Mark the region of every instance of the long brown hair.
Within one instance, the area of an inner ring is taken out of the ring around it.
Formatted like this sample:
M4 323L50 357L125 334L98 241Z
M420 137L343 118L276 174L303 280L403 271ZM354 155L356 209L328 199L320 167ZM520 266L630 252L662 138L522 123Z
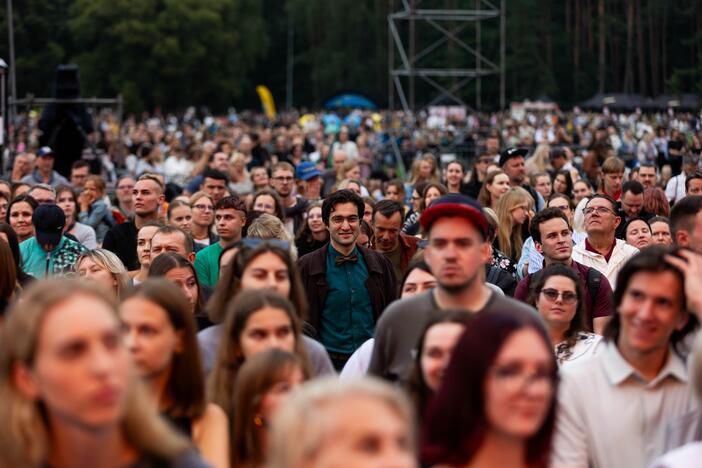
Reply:
M245 328L249 318L258 311L266 307L280 309L288 315L295 339L295 352L304 362L307 370L307 356L301 333L301 324L293 305L290 301L273 291L258 289L258 290L242 290L227 307L226 318L223 328L217 355L208 383L208 395L210 400L222 408L232 421L232 396L234 392L234 382L238 372L245 359L241 353L240 340L241 334Z
M62 278L52 278L35 283L24 292L23 301L13 305L3 326L0 341L0 402L0 418L6 425L0 433L0 466L44 466L51 451L50 428L47 424L42 403L32 400L19 390L12 377L17 365L33 367L43 321L49 311L57 305L76 295L86 295L97 299L107 305L117 320L117 309L113 298L104 290L91 282ZM156 406L135 374L131 374L125 410L121 424L127 442L141 454L168 459L192 449L189 441L175 433L159 416Z
M170 271L177 268L189 268L194 276L196 282L198 294L198 299L196 305L195 314L201 314L204 308L204 296L202 292L202 288L193 264L180 254L173 252L164 252L151 261L148 274L148 278L157 277L164 277Z
M194 318L184 297L179 288L171 282L162 278L150 278L138 285L123 299L142 298L164 309L171 325L181 338L183 346L181 352L174 353L171 362L171 369L166 388L167 397L171 400L171 405L165 411L174 418L185 417L192 419L200 417L204 412L206 405L204 380L200 377L203 373L201 357L196 335L197 330Z
M272 253L278 256L287 266L290 284L290 298L300 319L305 320L307 316L308 304L298 268L287 251L276 245L264 241L258 246L253 248L242 245L240 250L232 260L222 269L221 274L213 293L207 304L207 316L214 323L220 323L224 321L228 303L234 298L241 289L241 279L246 269L253 260L264 253Z
M268 423L258 415L264 394L274 385L290 374L296 366L302 371L305 380L310 378L300 357L291 353L277 349L271 349L253 356L242 365L236 378L233 398L235 410L232 423L233 429L231 442L232 466L261 466L264 460L264 448L261 438L258 434L258 427Z

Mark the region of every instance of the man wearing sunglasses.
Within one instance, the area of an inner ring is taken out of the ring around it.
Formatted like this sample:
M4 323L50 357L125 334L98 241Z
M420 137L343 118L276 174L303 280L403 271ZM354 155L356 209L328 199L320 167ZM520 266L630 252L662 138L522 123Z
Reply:
M585 229L588 236L585 240L574 247L572 257L578 263L595 268L606 276L614 291L616 287L616 280L617 274L626 261L638 252L638 249L615 237L616 228L622 220L618 215L618 207L616 202L609 196L605 194L595 194L588 201L583 211L585 218Z
M600 335L613 311L612 304L612 289L606 277L596 269L580 264L572 259L573 246L572 239L572 231L565 213L560 208L550 207L538 212L531 221L530 230L536 250L543 255L543 268L552 264L561 263L569 266L577 272L580 278L580 284L583 291L586 315L585 317L586 327ZM525 276L518 285L514 297L525 302L529 293L529 286L540 272Z

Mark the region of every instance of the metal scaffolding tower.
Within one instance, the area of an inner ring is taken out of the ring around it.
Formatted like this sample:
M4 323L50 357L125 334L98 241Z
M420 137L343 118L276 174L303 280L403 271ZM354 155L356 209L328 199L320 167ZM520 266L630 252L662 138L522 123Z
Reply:
M400 0L402 10L395 12L396 0L389 0L391 12L388 16L389 40L389 107L394 110L396 95L405 111L418 110L446 100L474 111L482 109L482 77L498 75L500 79L500 108L505 109L505 24L506 0L455 0L451 3L474 4L474 9L424 9L418 7L427 2L422 0ZM457 47L465 51L471 59L473 67L457 68L426 67L421 64L447 47ZM482 41L482 22L495 19L499 20L499 58L488 58L483 54ZM426 83L436 91L436 97L417 107L415 87L417 79ZM417 43L417 27L428 28L439 32L439 36L420 49ZM473 80L475 87L475 107L468 105L459 94ZM468 43L467 36L473 29L474 35L473 45ZM446 84L446 78L451 78L451 84ZM395 67L397 56L400 60Z

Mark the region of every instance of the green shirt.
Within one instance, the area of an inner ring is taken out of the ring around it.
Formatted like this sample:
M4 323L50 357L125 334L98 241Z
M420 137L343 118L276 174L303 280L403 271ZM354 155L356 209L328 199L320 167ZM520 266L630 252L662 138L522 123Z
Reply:
M320 319L320 336L322 344L331 352L347 354L351 354L367 340L372 337L374 332L375 322L371 300L366 287L366 282L369 277L367 266L359 250L355 248L351 255L356 254L358 259L356 263L346 263L337 267L335 263L336 258L342 255L329 243L327 247L328 251L326 262L326 280L329 287Z
M199 280L201 284L213 287L216 285L219 275L219 258L223 249L219 242L217 242L199 251L196 255L194 265Z

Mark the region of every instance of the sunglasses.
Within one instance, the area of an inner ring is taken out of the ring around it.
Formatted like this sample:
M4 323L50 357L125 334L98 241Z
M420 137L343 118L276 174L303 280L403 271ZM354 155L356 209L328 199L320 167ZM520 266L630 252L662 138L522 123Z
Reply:
M561 297L564 304L572 304L576 302L577 298L577 294L571 291L567 291L561 292L555 289L550 288L546 288L541 290L541 294L543 294L549 301L554 302L558 299L559 295Z

